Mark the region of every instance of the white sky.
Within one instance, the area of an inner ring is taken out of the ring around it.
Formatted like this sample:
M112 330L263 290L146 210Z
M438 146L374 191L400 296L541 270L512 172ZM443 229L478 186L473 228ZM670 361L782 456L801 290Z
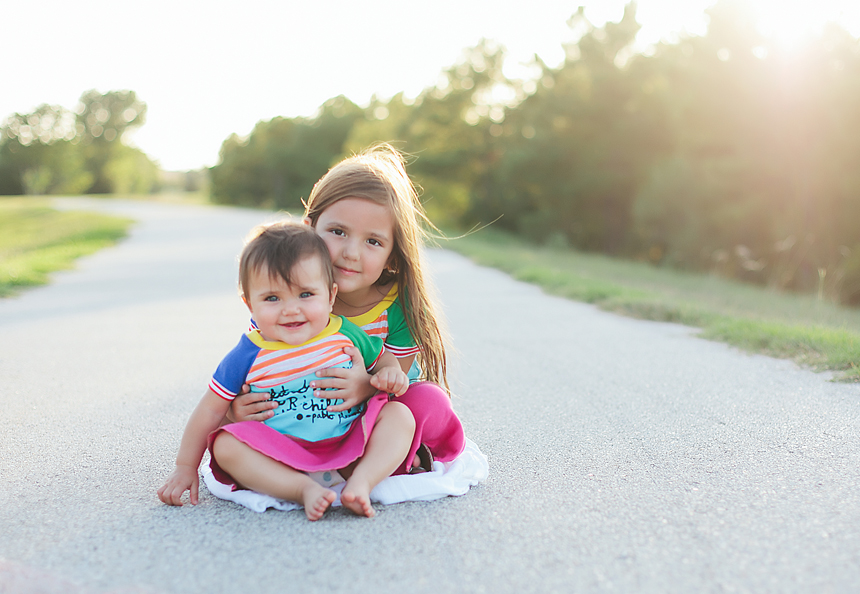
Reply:
M552 66L562 61L561 43L571 38L565 21L584 3L587 17L597 25L620 18L626 0L528 0L328 0L324 2L285 0L151 0L135 3L106 0L3 0L0 16L0 119L14 112L28 113L41 103L58 104L73 110L84 91L134 90L148 106L147 123L134 134L132 141L168 170L191 169L216 164L221 143L232 133L248 134L256 122L278 116L310 116L327 99L342 94L363 106L374 93L387 98L401 91L412 97L436 83L442 70L458 61L463 51L487 37L507 47L510 76L518 75L516 66L537 54ZM760 9L763 27L773 30L783 24L787 44L801 32L829 20L838 20L856 36L860 36L860 3L856 0L748 0ZM704 10L715 0L640 0L637 15L643 26L637 42L643 46L682 30L700 34L706 29Z

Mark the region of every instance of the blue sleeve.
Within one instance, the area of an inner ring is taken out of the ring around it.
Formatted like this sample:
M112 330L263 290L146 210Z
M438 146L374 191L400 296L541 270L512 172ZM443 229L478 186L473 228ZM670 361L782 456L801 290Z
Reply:
M228 400L232 400L238 393L244 383L260 349L244 334L239 342L225 357L218 366L213 376L209 386L216 394Z

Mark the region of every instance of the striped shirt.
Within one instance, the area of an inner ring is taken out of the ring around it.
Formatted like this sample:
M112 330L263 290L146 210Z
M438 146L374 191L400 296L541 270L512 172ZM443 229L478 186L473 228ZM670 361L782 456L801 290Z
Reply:
M249 331L219 365L209 384L210 389L224 399L231 400L237 395L243 383L247 383L253 392L268 392L271 400L278 402L274 416L265 423L282 433L310 441L314 441L343 435L364 409L363 404L338 413L327 412L326 408L331 404L338 404L343 401L314 398L310 383L316 378L315 371L332 367L351 367L351 358L343 352L344 347L355 346L361 352L368 370L373 368L384 350L382 339L369 336L347 319L332 315L326 329L311 341L295 346L264 340L258 330Z
M420 350L410 331L405 318L399 295L398 285L395 283L384 298L369 311L363 314L347 318L366 332L369 336L377 336L384 340L387 351L391 352L398 358L402 358L417 355Z

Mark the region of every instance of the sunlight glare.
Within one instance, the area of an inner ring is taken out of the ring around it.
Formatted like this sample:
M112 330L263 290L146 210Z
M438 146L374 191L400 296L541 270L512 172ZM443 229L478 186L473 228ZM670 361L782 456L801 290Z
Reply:
M796 49L812 36L823 24L819 20L819 13L800 3L789 3L776 0L757 0L756 7L757 18L760 33L782 50L791 50Z
M828 22L837 22L854 36L860 34L858 26L860 19L860 3L850 0L820 0L816 2L785 2L781 0L754 0L753 4L757 17L759 32L779 48L783 50L797 50L809 39L819 34Z

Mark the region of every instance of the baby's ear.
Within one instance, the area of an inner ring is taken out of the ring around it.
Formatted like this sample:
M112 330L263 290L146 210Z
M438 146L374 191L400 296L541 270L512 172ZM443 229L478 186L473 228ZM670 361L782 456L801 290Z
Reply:
M332 286L330 292L330 307L334 307L333 306L336 296L338 289L338 287L336 283L332 283Z

